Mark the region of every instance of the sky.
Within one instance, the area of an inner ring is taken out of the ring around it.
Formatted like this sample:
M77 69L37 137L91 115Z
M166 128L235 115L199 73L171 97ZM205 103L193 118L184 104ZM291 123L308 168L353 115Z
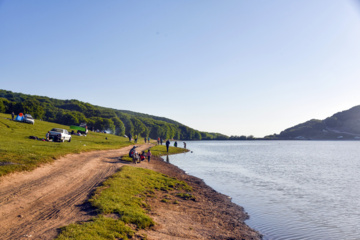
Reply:
M108 0L104 1L84 0L73 1L69 0L0 0L0 89L60 99L74 99L100 106L123 110L129 110L169 118L201 131L217 132L229 135L253 135L257 137L273 134L311 119L324 119L336 113L360 104L360 0L303 0L299 1L277 0L224 0L179 0L175 1L153 0Z

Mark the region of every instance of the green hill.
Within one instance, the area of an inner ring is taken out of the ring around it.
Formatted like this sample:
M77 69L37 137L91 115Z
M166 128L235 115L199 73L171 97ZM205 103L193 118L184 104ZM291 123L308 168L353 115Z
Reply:
M56 123L67 125L76 125L85 122L90 130L95 130L106 131L119 136L129 135L129 134L156 139L159 137L166 139L198 140L205 139L226 139L227 136L216 133L201 132L170 119L146 114L138 113L126 110L120 110L102 107L72 99L73 100L62 100L41 96L30 95L3 90L0 90L0 113L8 113L15 112L16 115L21 112L31 114L34 118Z
M360 105L345 111L339 112L330 117L323 120L319 120L313 119L290 128L286 129L279 134L272 135L264 137L266 139L293 140L302 140L306 139L313 140L339 140L343 139L350 140L356 140L360 139Z

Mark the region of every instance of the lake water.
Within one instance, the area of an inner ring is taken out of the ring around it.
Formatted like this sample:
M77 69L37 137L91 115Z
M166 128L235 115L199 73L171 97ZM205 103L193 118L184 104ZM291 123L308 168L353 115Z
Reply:
M251 217L246 223L263 234L265 240L274 239L324 239L328 240L333 239L360 239L360 141L199 141L187 142L187 148L194 152L169 156L169 161L194 176L201 178L210 186L219 192L232 197L233 202L244 207ZM182 142L178 146L183 147Z

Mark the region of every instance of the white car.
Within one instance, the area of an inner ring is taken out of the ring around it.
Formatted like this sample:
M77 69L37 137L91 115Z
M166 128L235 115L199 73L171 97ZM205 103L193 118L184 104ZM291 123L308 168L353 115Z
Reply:
M23 121L27 123L34 124L34 118L29 114L25 114L23 120Z
M50 136L50 139L53 139L53 141L58 141L62 142L66 141L70 142L71 140L71 136L67 130L58 128L54 128L49 132Z

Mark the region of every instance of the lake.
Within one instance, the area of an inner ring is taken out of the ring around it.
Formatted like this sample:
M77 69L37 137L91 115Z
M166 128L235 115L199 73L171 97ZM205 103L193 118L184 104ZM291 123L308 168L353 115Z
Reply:
M169 156L169 161L184 170L189 174L203 179L207 184L219 192L231 197L233 202L244 207L251 217L246 223L264 235L263 239L267 240L274 239L327 239L360 239L360 142L356 141L189 141L186 147L194 152ZM178 146L182 147L183 143L179 142Z

